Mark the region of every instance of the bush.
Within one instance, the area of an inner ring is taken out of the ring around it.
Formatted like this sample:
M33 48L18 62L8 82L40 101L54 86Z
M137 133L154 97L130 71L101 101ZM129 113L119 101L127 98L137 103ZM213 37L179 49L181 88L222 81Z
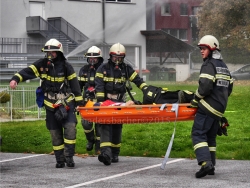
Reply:
M0 91L0 103L5 103L9 101L10 101L10 93L9 95L6 91L2 91L1 93Z

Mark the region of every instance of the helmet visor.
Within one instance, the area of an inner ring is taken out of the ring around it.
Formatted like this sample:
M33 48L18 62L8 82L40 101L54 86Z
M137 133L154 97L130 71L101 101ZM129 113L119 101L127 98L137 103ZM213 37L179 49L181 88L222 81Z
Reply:
M118 64L123 62L124 58L124 55L111 55L111 61L115 63L119 63Z

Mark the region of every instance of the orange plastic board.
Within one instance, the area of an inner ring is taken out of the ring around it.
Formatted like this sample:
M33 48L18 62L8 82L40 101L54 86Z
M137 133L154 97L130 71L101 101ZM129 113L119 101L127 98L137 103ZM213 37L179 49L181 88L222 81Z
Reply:
M195 116L197 109L195 108L189 108L190 103L183 104L179 104L178 112L178 116L176 118L176 111L171 111L172 107L172 104L167 104L163 110L160 110L162 104L154 105L142 105L120 106L112 106L78 107L77 111L78 110L82 118L89 121L104 124L124 124L147 123L158 123L163 122L184 121L193 120Z

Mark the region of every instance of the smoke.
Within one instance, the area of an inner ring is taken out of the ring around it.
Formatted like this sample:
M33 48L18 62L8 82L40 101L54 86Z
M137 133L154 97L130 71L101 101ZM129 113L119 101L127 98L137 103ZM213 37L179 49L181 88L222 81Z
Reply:
M87 37L89 38L89 39L81 44L75 49L66 56L66 58L73 56L85 50L94 45L102 44L104 39L100 39L100 36L103 36L103 31L105 34L105 38L110 38L110 36L119 40L119 35L123 35L127 33L132 26L136 25L142 19L139 19L143 16L144 16L146 20L146 15L147 10L142 8L139 9L135 11L132 11L128 8L128 10L126 11L121 11L115 14L113 13L111 14L115 16L110 17L111 12L110 14L106 9L105 18L106 19L105 24L105 29L104 31L97 30L99 31L93 31L91 35ZM144 30L147 28L138 28L138 31L135 32L140 32L140 30ZM147 5L147 9L152 9L152 6ZM126 7L130 7L131 6L126 6ZM115 42L119 42L121 41L117 41Z

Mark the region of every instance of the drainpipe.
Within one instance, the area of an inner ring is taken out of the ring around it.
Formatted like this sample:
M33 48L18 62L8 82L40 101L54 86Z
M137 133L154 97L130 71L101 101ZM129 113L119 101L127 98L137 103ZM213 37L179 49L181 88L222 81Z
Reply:
M102 19L103 33L103 43L105 43L105 8L106 0L102 0Z
M106 52L107 46L105 46L106 41L105 36L105 10L106 0L102 0L102 20L103 34L103 45L104 43L103 52L103 58L106 59Z
M191 64L191 54L195 51L193 51L189 53L189 64L190 74L191 72L192 67L193 68Z

